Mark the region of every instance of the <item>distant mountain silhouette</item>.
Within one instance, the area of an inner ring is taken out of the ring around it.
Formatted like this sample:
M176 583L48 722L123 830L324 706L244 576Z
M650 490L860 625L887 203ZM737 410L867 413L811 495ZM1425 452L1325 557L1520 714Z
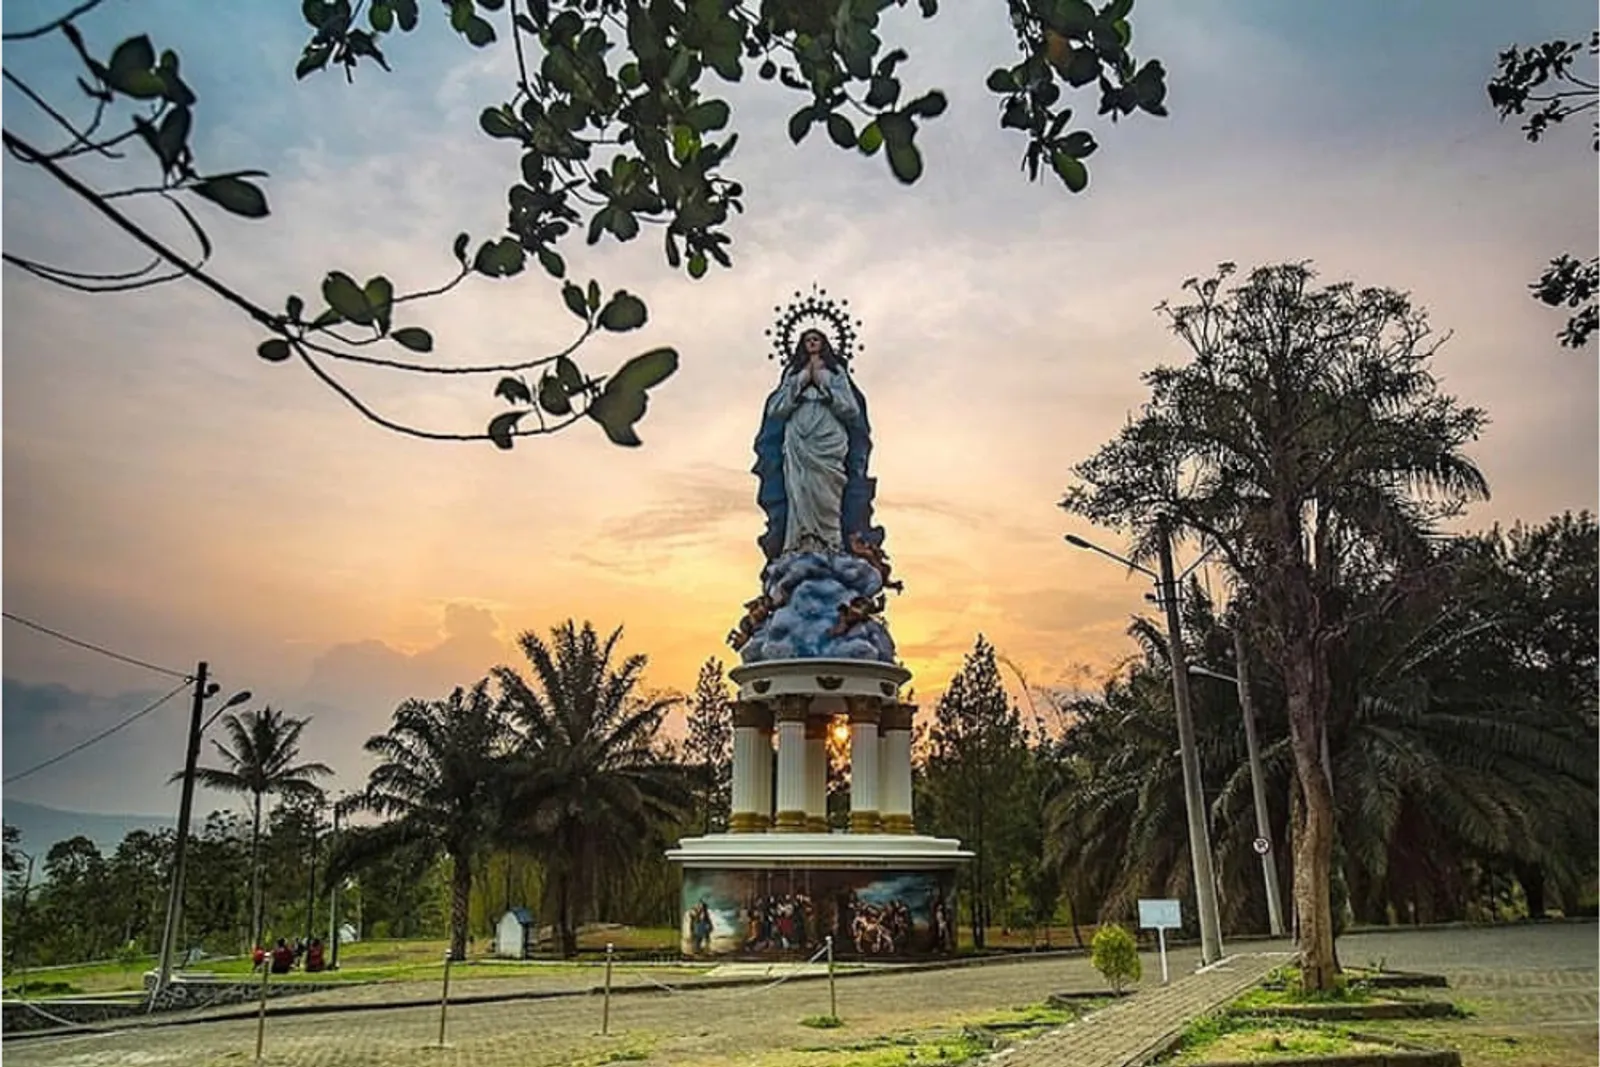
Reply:
M95 843L102 853L110 855L128 832L137 829L153 831L174 827L176 817L129 814L108 814L67 811L7 798L0 802L4 823L14 826L22 833L21 849L37 857L36 872L42 867L44 856L55 843L80 835L87 837Z

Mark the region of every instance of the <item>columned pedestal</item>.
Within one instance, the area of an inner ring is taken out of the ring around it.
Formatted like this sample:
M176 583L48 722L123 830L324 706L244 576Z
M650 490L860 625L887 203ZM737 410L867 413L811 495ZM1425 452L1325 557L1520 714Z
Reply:
M899 701L898 692L911 675L901 667L876 661L817 658L761 662L733 668L729 676L740 687L734 714L733 808L729 834L684 839L667 857L683 867L683 951L693 956L788 956L811 953L831 933L839 956L917 957L955 951L955 878L958 867L972 857L956 841L917 835L912 807L910 740L915 707ZM849 730L851 801L847 832L829 831L826 815L827 737L833 727ZM770 773L775 738L777 775L775 796Z

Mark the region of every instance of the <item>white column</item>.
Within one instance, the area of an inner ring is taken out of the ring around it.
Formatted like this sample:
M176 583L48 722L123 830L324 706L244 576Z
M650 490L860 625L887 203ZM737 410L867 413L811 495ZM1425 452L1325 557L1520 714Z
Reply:
M828 833L827 810L827 731L830 723L826 717L808 717L806 724L806 802L807 832Z
M756 810L759 816L762 830L766 831L772 829L774 816L774 732L769 710L767 720L758 732L757 757Z
M901 704L885 708L880 720L883 758L879 769L881 777L881 813L884 833L916 833L912 811L911 734L912 719L915 709L914 705Z
M867 698L849 698L851 726L851 801L850 828L852 833L874 833L880 829L878 762L878 707L876 702Z
M807 697L782 697L776 714L777 726L777 809L773 828L779 832L804 832L806 816L805 743L805 715L808 702Z
M770 802L767 794L762 791L763 780L769 776L770 752L770 712L760 703L741 701L733 709L733 730L732 791L729 830L735 833L761 832L770 822Z

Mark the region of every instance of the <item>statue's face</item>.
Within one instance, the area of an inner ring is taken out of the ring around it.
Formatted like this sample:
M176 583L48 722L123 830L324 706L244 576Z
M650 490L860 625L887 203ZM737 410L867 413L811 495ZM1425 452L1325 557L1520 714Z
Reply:
M802 347L806 354L811 356L818 355L823 351L824 341L823 335L816 331L807 331L802 338Z

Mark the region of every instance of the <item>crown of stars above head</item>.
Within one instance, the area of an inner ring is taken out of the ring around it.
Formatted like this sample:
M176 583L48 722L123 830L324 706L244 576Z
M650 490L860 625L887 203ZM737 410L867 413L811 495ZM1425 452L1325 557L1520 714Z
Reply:
M859 340L860 320L851 318L847 299L833 300L825 290L813 285L810 295L795 290L794 298L787 307L775 306L774 311L778 316L773 326L764 331L771 341L769 357L785 361L794 350L798 339L807 329L817 329L829 337L834 351L843 362L849 363L855 354L864 350L864 344Z

